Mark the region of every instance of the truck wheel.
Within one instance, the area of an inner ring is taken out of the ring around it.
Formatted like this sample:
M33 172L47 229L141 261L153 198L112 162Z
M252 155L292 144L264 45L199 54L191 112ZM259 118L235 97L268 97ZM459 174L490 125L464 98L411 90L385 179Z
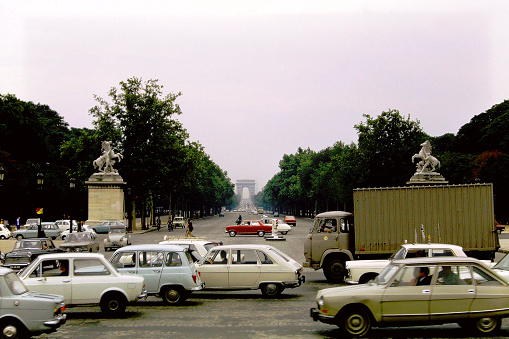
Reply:
M378 276L378 273L370 272L371 273L366 273L362 275L359 279L359 284L364 284L372 280Z
M15 319L8 318L0 322L0 338L10 338L14 339L19 338L24 338L28 337L28 332L25 326Z
M230 238L231 237L235 237L236 236L236 232L234 231L229 231Z
M162 291L161 296L164 302L168 304L181 304L186 298L185 293L182 288L173 286L171 287L165 287Z
M345 262L338 258L333 258L326 261L323 267L324 271L324 275L329 282L338 283L343 283L346 273Z
M100 304L101 310L105 313L109 315L118 315L124 312L126 308L127 301L123 295L119 293L108 293L102 297Z
M268 297L275 297L281 294L284 289L285 288L281 285L276 283L266 283L261 286L261 291L263 296Z
M259 237L263 237L265 234L265 232L263 231L258 231L258 233L257 233Z
M369 314L362 308L354 307L347 310L340 315L340 319L338 325L345 335L349 337L364 337L368 333L371 328L371 319Z

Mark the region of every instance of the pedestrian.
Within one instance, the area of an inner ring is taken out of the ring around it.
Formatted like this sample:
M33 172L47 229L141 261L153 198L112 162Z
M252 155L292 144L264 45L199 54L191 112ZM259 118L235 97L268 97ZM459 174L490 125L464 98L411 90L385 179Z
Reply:
M192 234L192 232L194 229L191 219L188 219L188 223L186 232L185 237L195 237Z
M19 216L16 220L16 229L19 230L20 228L20 218Z
M156 222L157 226L157 230L159 231L161 226L161 221L160 216L157 216Z

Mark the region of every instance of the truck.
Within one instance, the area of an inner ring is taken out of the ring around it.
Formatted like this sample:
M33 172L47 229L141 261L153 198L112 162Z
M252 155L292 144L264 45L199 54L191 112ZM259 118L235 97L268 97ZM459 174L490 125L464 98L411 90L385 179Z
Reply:
M347 261L369 259L386 259L404 243L446 243L461 246L467 255L484 260L493 260L496 252L500 247L495 221L494 210L493 185L489 184L441 185L425 185L401 187L371 188L353 189L354 213L343 211L331 211L318 214L304 244L304 266L317 270L322 268L327 281L339 283L344 281Z

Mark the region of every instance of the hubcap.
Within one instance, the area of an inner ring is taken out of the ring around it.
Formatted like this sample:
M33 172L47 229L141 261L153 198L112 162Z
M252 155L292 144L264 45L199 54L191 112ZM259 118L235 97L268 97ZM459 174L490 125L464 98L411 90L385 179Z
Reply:
M173 302L178 301L179 297L179 293L177 291L173 290L169 290L167 293L167 299L171 302Z
M4 328L2 333L4 337L9 338L15 338L17 335L17 329L15 326L9 325L5 327Z

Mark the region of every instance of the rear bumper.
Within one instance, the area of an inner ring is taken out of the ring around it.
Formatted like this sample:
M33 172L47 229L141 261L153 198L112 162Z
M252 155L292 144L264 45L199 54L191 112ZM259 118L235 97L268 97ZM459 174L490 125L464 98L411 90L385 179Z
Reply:
M305 276L300 276L297 280L283 281L282 284L285 288L293 288L298 287L303 283L305 282Z

